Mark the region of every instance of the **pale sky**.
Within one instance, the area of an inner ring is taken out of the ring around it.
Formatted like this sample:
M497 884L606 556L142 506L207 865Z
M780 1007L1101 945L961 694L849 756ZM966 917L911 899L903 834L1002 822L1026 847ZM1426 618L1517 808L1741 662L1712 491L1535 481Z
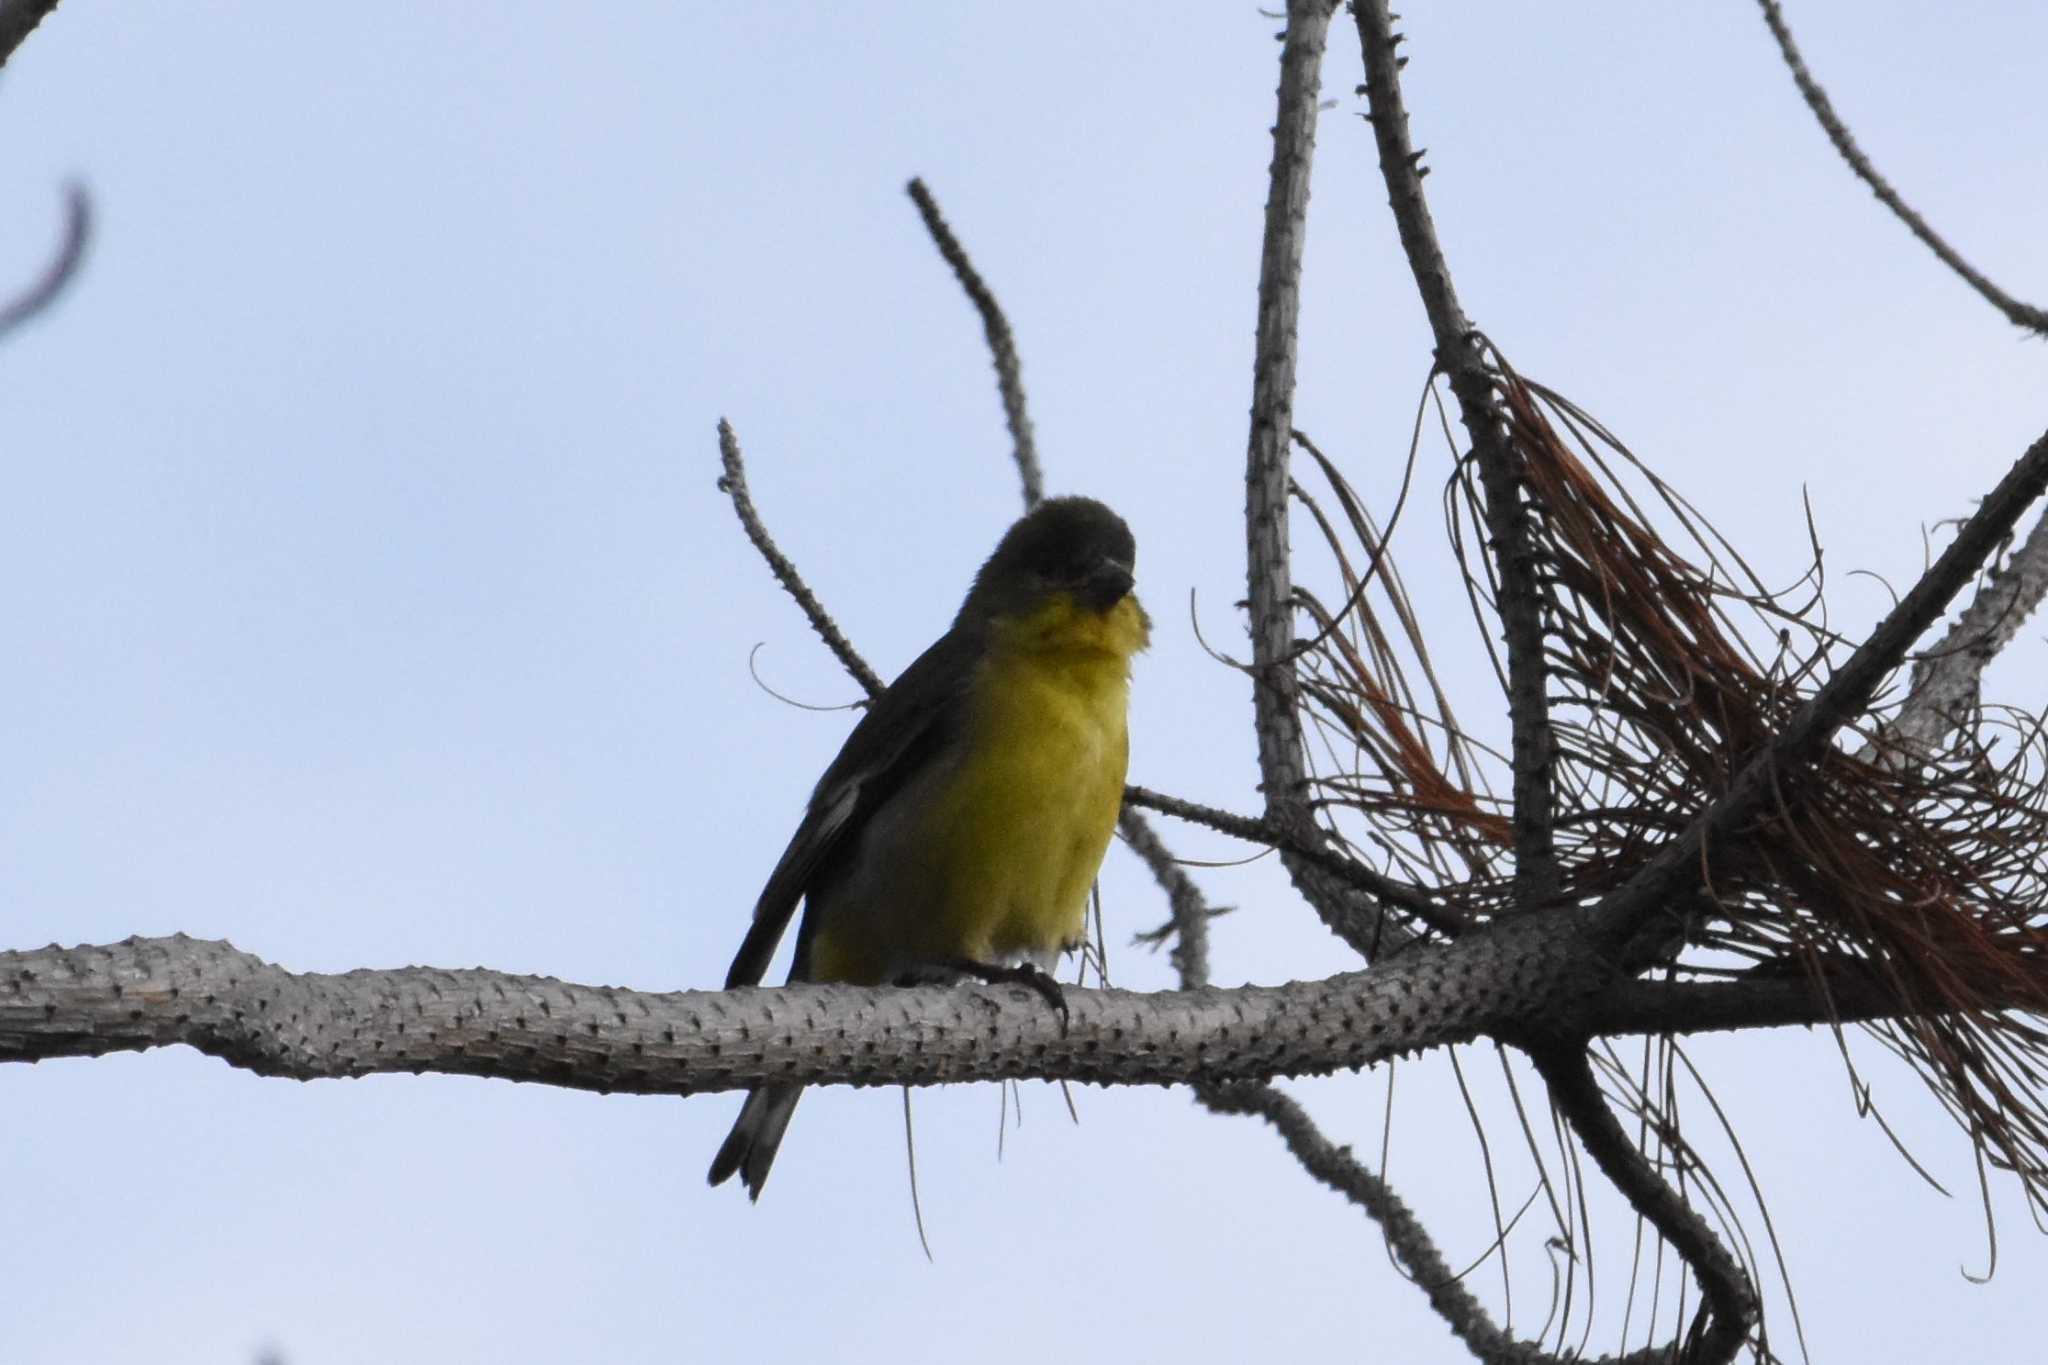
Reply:
M471 964L651 990L717 986L762 880L851 718L788 708L748 676L810 703L855 697L738 532L716 488L715 420L735 422L771 527L878 669L893 674L938 633L1019 502L980 330L901 191L924 175L1012 317L1051 489L1101 496L1132 522L1157 641L1135 672L1133 780L1245 811L1257 807L1247 687L1194 640L1235 647L1253 300L1278 44L1255 5L129 5L69 0L0 75L0 292L32 277L53 242L62 180L91 187L100 225L84 275L56 311L0 346L0 631L0 947L187 931L302 969ZM1465 1359L1359 1213L1313 1184L1260 1126L1201 1113L1183 1090L1078 1091L1078 1128L1051 1087L1031 1084L999 1165L994 1087L920 1094L917 1153L935 1264L917 1246L894 1092L819 1091L805 1099L760 1206L702 1176L739 1100L613 1098L450 1077L291 1084L179 1050L0 1070L0 1357L7 1365L404 1362L803 1360ZM2048 422L2048 361L1937 264L1843 170L1800 104L1751 5L1413 6L1407 88L1436 215L1468 310L1524 372L1571 393L1713 518L1768 580L1802 572L1809 497L1840 629L1875 616L1919 569L1933 523L1963 514ZM1923 1187L1853 1101L1831 1038L1794 1032L1694 1044L1771 1200L1816 1360L2032 1359L2048 1252L2011 1187L1994 1184L2001 1262L1991 1285L1969 1149L1907 1076L1858 1044L1888 1119L1956 1197ZM2023 298L2048 296L2048 130L2036 96L2048 7L1812 4L1789 11L1812 64L1874 158L1969 257ZM1360 119L1356 33L1338 22L1312 203L1298 418L1379 508L1391 504L1429 346ZM1478 1150L1440 1056L1400 1068L1390 1174L1462 1265L1491 1240ZM1351 966L1269 863L1197 873L1218 904L1217 983L1308 978ZM1429 445L1408 573L1469 725L1498 712L1457 583L1431 568L1446 454ZM1128 943L1166 912L1134 858L1113 848L1104 875L1113 975L1134 989L1169 985L1166 962ZM1385 1072L1294 1086L1336 1140L1378 1159ZM1988 678L1991 697L2038 707L2048 656L2037 622ZM1541 1324L1550 1277L1537 1234L1516 1252L1516 1326ZM1599 1224L1600 1324L1619 1319L1629 1224ZM1514 1131L1492 1130L1511 1208L1530 1190ZM1241 847L1165 824L1187 857L1230 860ZM1480 1050L1466 1066L1497 1104L1499 1066Z

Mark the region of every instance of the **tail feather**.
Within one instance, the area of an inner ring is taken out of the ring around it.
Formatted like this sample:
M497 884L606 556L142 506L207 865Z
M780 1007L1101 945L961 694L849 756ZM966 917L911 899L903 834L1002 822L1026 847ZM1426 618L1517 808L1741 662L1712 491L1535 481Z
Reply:
M752 1199L757 1200L802 1091L802 1086L771 1085L750 1092L733 1127L711 1164L707 1179L714 1187L738 1172Z

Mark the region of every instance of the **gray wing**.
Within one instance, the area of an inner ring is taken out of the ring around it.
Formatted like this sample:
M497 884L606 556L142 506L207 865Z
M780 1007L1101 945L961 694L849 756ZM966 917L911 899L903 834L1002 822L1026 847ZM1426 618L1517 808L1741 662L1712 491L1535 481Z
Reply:
M800 824L767 881L755 907L752 924L729 969L726 988L760 983L798 903L821 878L832 876L836 859L850 853L867 821L959 733L963 699L980 655L979 636L955 627L924 652L877 698L819 781Z

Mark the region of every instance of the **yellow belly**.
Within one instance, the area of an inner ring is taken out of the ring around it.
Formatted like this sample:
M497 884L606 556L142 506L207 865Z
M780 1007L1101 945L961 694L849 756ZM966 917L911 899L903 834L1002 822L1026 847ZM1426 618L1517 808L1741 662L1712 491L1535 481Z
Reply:
M930 870L942 891L929 919L912 930L925 950L991 962L1026 954L1050 955L1077 944L1083 936L1087 894L1114 830L1127 766L1126 682L1121 660L1106 667L1072 661L1052 667L1034 661L999 669L972 723L969 760L956 771L928 826Z
M1077 649L1035 636L1025 643L998 640L979 667L956 757L898 796L902 810L881 812L861 843L861 873L821 913L812 945L811 974L815 979L878 982L920 963L962 959L996 964L1026 956L1049 958L1083 938L1088 892L1115 828L1127 766L1128 649L1105 649L1093 637ZM1129 602L1134 646L1143 644L1142 617Z

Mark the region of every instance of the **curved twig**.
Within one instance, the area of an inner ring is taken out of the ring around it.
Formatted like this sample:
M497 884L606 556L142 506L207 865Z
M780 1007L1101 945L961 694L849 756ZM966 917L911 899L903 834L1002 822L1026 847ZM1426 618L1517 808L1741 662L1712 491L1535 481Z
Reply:
M72 182L64 187L64 225L57 249L36 279L13 299L0 305L0 337L4 337L18 327L46 310L59 298L78 273L92 234L91 199L82 186Z
M2012 298L1963 258L1906 202L1872 164L1834 110L1831 101L1807 68L1776 0L1758 0L1763 17L1804 100L1837 151L1850 168L1920 241L2013 324L2048 337L2048 311Z
M1387 1181L1357 1160L1348 1149L1331 1142L1299 1103L1269 1083L1243 1082L1196 1085L1196 1099L1216 1114L1261 1117L1273 1126L1306 1172L1365 1211L1379 1227L1399 1268L1425 1291L1432 1306L1480 1358L1501 1365L1546 1365L1555 1360L1534 1344L1516 1342L1495 1324L1481 1303L1464 1287L1464 1276L1451 1270L1426 1228ZM1177 936L1173 959L1184 989L1205 986L1208 975L1207 922L1212 914L1200 890L1148 827L1127 808L1124 835L1167 895Z
M1680 1348L1684 1359L1697 1365L1725 1365L1742 1346L1759 1318L1758 1300L1748 1277L1703 1218L1657 1171L1631 1141L1602 1094L1583 1048L1575 1044L1530 1055L1550 1088L1552 1100L1602 1172L1694 1270L1703 1290L1702 1311Z

